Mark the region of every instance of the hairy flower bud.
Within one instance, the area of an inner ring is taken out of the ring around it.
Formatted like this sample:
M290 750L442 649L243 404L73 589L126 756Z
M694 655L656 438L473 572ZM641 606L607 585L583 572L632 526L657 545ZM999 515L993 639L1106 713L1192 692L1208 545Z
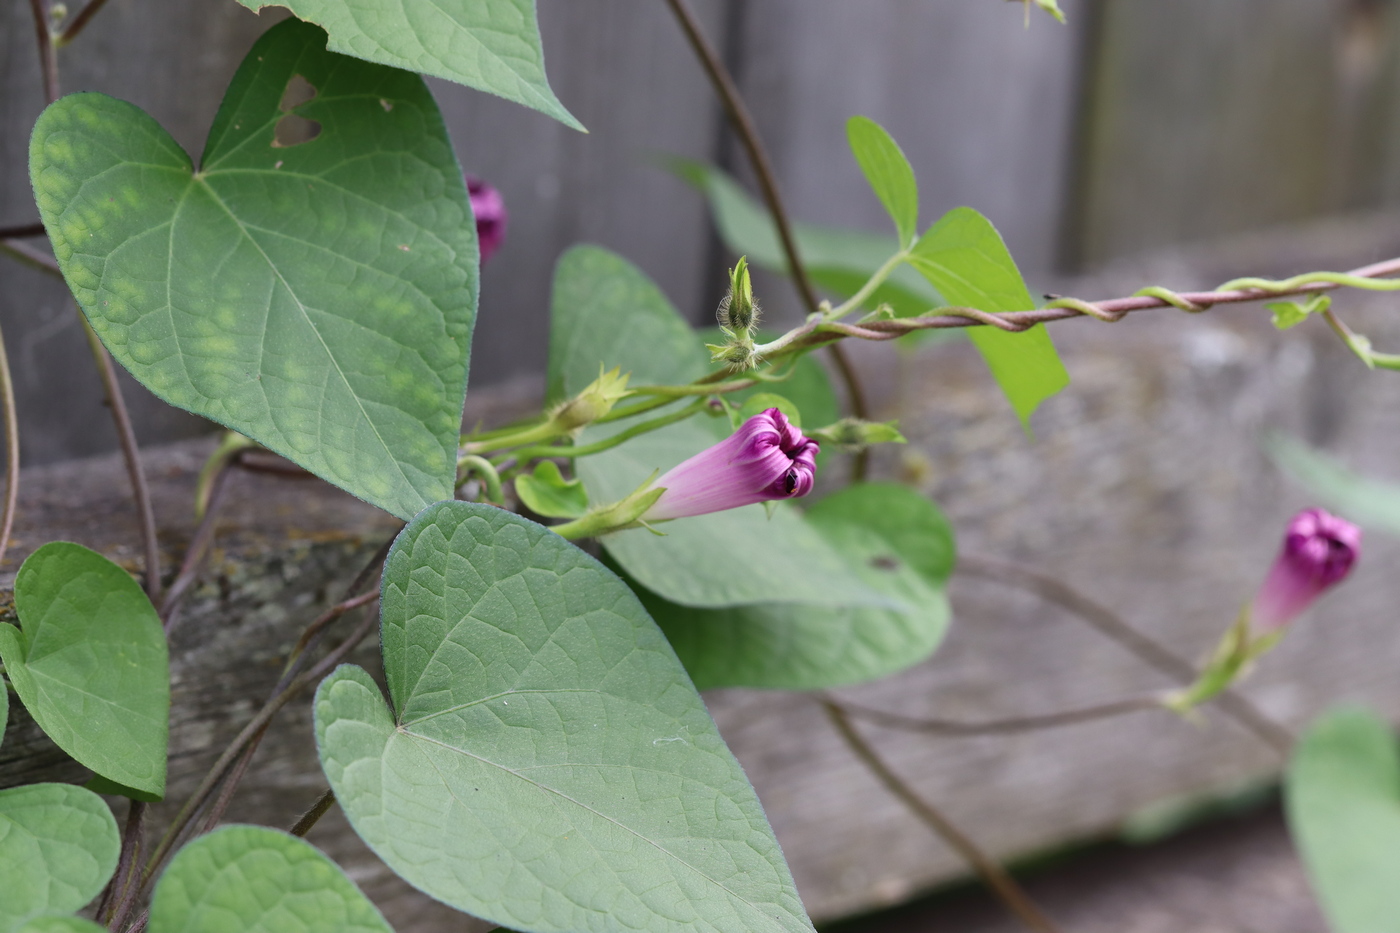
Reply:
M657 480L655 485L666 490L642 517L644 521L655 521L700 515L766 501L806 496L813 487L818 443L804 436L777 408L769 408L745 421L730 437L682 462Z
M1359 554L1361 531L1356 525L1331 515L1322 509L1313 508L1302 511L1289 523L1281 550L1250 607L1251 626L1256 633L1272 632L1284 627L1307 608L1325 591L1343 580L1350 572Z
M481 262L485 263L496 251L504 241L508 216L503 199L499 191L481 179L468 174L465 179L467 184L470 202L475 218Z
M551 421L554 427L564 431L573 431L596 421L610 412L618 400L627 395L627 384L631 374L620 374L620 366L603 373L600 367L600 375L596 380L571 399L566 401L552 412Z
M734 268L729 271L730 281L728 293L720 303L717 316L722 327L738 335L745 335L758 324L760 313L758 303L754 297L746 257L740 257Z

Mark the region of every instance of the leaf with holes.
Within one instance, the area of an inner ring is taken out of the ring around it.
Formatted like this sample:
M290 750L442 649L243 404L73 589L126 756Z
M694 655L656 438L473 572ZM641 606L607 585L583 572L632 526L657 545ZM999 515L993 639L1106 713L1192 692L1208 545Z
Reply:
M37 123L31 145L31 175L41 213L66 279L106 347L148 388L167 401L243 433L350 492L405 519L431 502L451 497L477 289L477 244L466 188L438 110L420 77L325 51L325 33L291 19L268 31L248 53L215 120L198 172L167 133L136 107L98 94L73 94L48 107ZM320 126L312 141L291 145L310 121ZM298 105L293 94L302 86L315 97Z
M91 901L106 885L117 865L120 841L115 819L101 797L73 785L45 783L0 790L0 933L11 933L29 920L47 915L73 913Z
M1338 933L1400 933L1400 892L1394 881L1400 874L1400 750L1390 726L1371 712L1353 707L1330 711L1311 726L1295 750L1286 778L1286 802L1289 826L1330 927Z
M227 825L182 847L156 885L151 907L149 933L394 933L381 914L336 864L309 843L283 832L259 826Z
M598 561L541 526L485 505L450 501L426 509L399 535L385 565L382 594L382 640L392 711L367 672L344 665L319 686L315 702L316 734L323 768L354 829L404 880L445 903L514 929L542 933L643 930L653 933L812 931L759 801L668 644L628 587Z
M781 602L705 610L682 607L643 591L639 594L700 689L735 686L798 690L821 689L877 679L908 667L926 658L941 643L951 615L944 587L954 565L953 528L935 504L903 486L877 483L853 485L820 501L806 512L806 519L870 586L906 604L903 611L853 607L813 607Z
M917 234L919 203L917 183L913 170L903 152L886 130L877 123L863 116L852 116L847 123L847 133L849 146L864 175L895 224L900 247L908 246Z
M103 777L124 786L112 792L129 793L128 787L145 799L159 799L165 788L170 692L168 649L161 623L146 594L124 569L86 547L66 542L52 542L39 548L22 564L14 583L15 606L21 628L0 623L0 656L16 692L38 724L59 747Z
M1036 307L1013 260L996 228L981 214L969 208L955 208L938 221L916 243L907 261L928 279L951 305L973 307L986 312L1028 311ZM1037 325L1022 333L1008 333L989 326L969 328L969 335L1028 432L1030 415L1044 400L1061 391L1070 381L1044 325Z
M538 110L575 129L584 129L556 98L547 81L534 0L356 0L276 0L275 4L253 0L238 1L254 11L269 5L284 6L300 19L320 25L329 33L331 51L457 82Z

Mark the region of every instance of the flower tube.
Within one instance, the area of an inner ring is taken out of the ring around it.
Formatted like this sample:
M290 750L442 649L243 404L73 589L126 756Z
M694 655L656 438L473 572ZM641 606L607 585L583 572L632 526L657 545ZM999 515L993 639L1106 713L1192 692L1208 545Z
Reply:
M1349 573L1359 555L1361 531L1357 526L1316 507L1301 512L1289 523L1281 550L1250 606L1251 627L1259 634L1277 631L1287 625L1313 603L1323 592L1342 581Z
M706 514L770 500L795 498L807 495L813 487L818 443L804 436L777 408L769 408L745 421L729 438L691 457L660 477L653 486L666 490L641 518L646 521L658 521Z

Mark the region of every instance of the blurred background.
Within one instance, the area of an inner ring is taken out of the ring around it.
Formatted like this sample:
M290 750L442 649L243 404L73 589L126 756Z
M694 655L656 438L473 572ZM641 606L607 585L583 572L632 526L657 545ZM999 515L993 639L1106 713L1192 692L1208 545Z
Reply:
M844 145L844 120L860 112L884 124L903 145L921 181L925 224L955 205L975 205L1000 228L1032 285L1157 248L1391 203L1400 196L1399 15L1391 0L1065 0L1068 27L1037 13L1023 29L1021 4L980 0L694 0L697 13L739 79L773 155L787 201L798 220L884 231L887 222ZM702 74L664 5L656 0L539 0L548 72L559 96L591 131L580 135L536 113L459 86L433 82L463 165L501 189L510 211L510 239L485 271L471 382L480 387L542 370L551 269L560 251L581 240L608 246L642 266L695 321L710 320L726 263L700 195L656 165L659 156L678 155L719 163L743 176L745 166ZM166 0L113 0L88 32L62 54L64 91L97 90L134 102L155 116L190 152L198 152L228 80L250 44L277 14L271 7L261 18L229 0L192 4ZM16 355L27 464L46 462L111 448L116 441L95 410L100 396L61 286L8 262L0 268L0 315ZM25 169L28 134L42 103L27 4L0 3L0 226L36 220ZM142 441L154 442L202 430L190 420L145 398L134 402ZM796 308L788 287L768 281L759 292L779 322Z
M859 112L888 127L919 175L925 225L959 204L978 208L1000 228L1034 291L1109 298L1149 284L1204 288L1236 276L1352 267L1400 252L1400 1L1366 0L1061 0L1069 26L1003 0L691 0L748 98L796 220L886 232L888 221L845 148L844 121ZM1072 585L1190 659L1208 649L1268 565L1288 514L1311 501L1269 464L1257 441L1272 429L1345 454L1354 466L1394 478L1400 454L1400 379L1368 372L1316 321L1280 336L1257 306L1191 318L1155 311L1114 326L1068 321L1053 331L1074 383L1039 411L1029 441L966 344L953 341L910 354L854 347L883 417L899 416L911 445L876 456L876 475L917 484L949 511L966 561L952 588L957 624L932 662L842 695L879 709L976 719L1064 709L1172 684L1064 608L971 569L993 557ZM596 242L639 264L695 323L710 323L731 257L717 239L701 195L657 165L668 154L717 163L749 182L743 158L698 65L661 0L538 0L550 83L589 134L463 87L433 82L464 168L500 188L511 215L507 243L484 270L471 376L473 397L529 398L542 392L553 262L570 244ZM1110 836L1156 812L1155 838L1222 799L1266 800L1280 759L1232 722L1212 717L1202 726L1146 715L1011 737L933 738L870 728L891 765L996 855L1010 860ZM735 690L706 695L713 714L759 791L814 918L831 921L907 900L967 870L854 760L809 698ZM1289 933L1322 929L1277 815L1263 814L1187 837L1147 858L1101 849L1088 869L1042 875L1033 892L1073 929L1140 933L1260 929ZM62 58L64 91L99 90L137 103L197 153L227 83L248 47L279 14L255 15L230 0L114 0ZM1296 729L1341 696L1400 717L1393 573L1400 548L1377 535L1354 579L1284 643L1247 687L1266 714ZM0 315L16 371L26 464L47 464L116 447L67 292L51 279L0 257ZM26 174L27 135L43 104L27 4L0 2L0 227L37 220ZM405 889L328 819L318 843L354 862L353 875L406 933L462 922ZM849 926L848 930L1012 929L1001 913L957 896L941 915L909 914ZM129 384L127 397L146 445L209 431ZM1391 297L1344 296L1346 315L1384 350L1400 344ZM756 284L774 323L798 318L790 285L765 274Z

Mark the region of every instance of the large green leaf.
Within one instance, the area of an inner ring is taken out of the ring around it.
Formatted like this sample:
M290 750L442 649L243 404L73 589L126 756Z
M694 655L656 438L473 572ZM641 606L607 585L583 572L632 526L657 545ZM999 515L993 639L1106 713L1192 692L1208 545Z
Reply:
M1286 799L1289 824L1322 907L1335 933L1398 933L1400 927L1400 825L1400 753L1388 724L1361 708L1334 709L1311 726L1295 752L1287 774Z
M1280 434L1270 436L1266 446L1276 463L1328 508L1364 526L1395 535L1400 535L1400 485L1373 479L1357 474L1334 459L1296 440Z
M99 554L77 544L54 541L39 548L24 561L15 580L14 597L21 628L0 624L0 657L17 692L36 722L58 746L101 776L139 792L159 798L165 788L170 692L168 651L160 620L144 592L126 571Z
M1028 311L1036 307L1015 264L995 227L981 214L969 208L957 208L949 212L928 230L915 246L909 260L952 305L973 307L988 312ZM969 334L1023 424L1029 429L1029 418L1039 404L1068 385L1069 377L1044 326L1038 325L1022 333L1010 333L987 326L971 328Z
M310 844L286 833L264 827L235 825L223 827L182 847L162 875L153 895L149 933L385 933L393 931L376 908L335 863Z
M910 244L917 232L919 201L917 182L913 170L901 149L887 131L877 123L863 116L852 116L846 124L849 146L864 175L895 224L901 247Z
M654 282L632 263L603 248L588 245L570 248L556 264L552 293L547 392L549 401L560 401L583 390L598 377L600 369L616 367L631 375L631 385L682 384L706 374L708 355L695 334Z
M732 251L747 255L751 264L786 273L787 263L772 217L725 172L703 163L673 158L668 166L706 195L721 238ZM811 278L817 285L843 297L852 296L901 246L896 237L798 223L793 226L799 252ZM925 279L908 267L901 267L872 295L870 307L888 303L898 316L917 316L943 303Z
M106 929L92 921L78 916L61 916L50 915L32 919L17 929L14 933L106 933Z
M110 810L100 797L79 787L63 784L34 784L0 791L0 933L11 933L33 918L54 914L69 914L81 908L99 894L116 868L120 845L118 830Z
M2 745L7 726L9 702L7 685L3 677L0 677L0 743Z
M954 548L952 526L933 503L904 487L891 484L860 484L823 499L807 512L807 520L869 585L907 604L907 611L816 607L787 604L765 604L710 610L685 608L641 591L642 601L662 628L699 689L730 686L812 690L876 679L920 662L935 649L946 631L950 613L943 587L953 567Z
M803 521L795 508L779 503L769 515L761 504L659 524L660 538L645 528L614 533L601 539L610 556L638 583L668 600L685 606L713 608L762 602L788 602L808 605L904 608L904 602L870 586L818 532ZM594 503L613 502L625 496L658 470L664 472L719 440L730 429L726 421L691 420L634 438L609 451L577 461L577 471Z
M433 501L451 497L477 288L477 244L465 185L437 108L420 77L326 52L323 31L291 19L268 31L251 50L229 88L196 173L184 151L147 115L131 105L95 93L67 96L43 112L31 143L31 172L38 204L64 275L105 345L142 383L166 401L225 424L368 501L406 519ZM277 145L278 124L283 119L316 121L321 133L307 143ZM280 103L298 75L316 89L314 98L286 113Z
M427 509L399 535L386 563L382 596L384 661L394 711L364 670L344 665L321 685L316 696L316 731L323 767L354 828L380 857L411 884L448 904L521 931L642 930L657 933L811 930L759 802L663 636L625 584L594 559L539 525L485 505L450 502Z
M542 112L578 130L584 129L556 98L547 81L534 0L276 0L275 4L256 0L238 0L255 11L269 5L284 6L299 18L319 25L328 32L331 51L464 84Z

